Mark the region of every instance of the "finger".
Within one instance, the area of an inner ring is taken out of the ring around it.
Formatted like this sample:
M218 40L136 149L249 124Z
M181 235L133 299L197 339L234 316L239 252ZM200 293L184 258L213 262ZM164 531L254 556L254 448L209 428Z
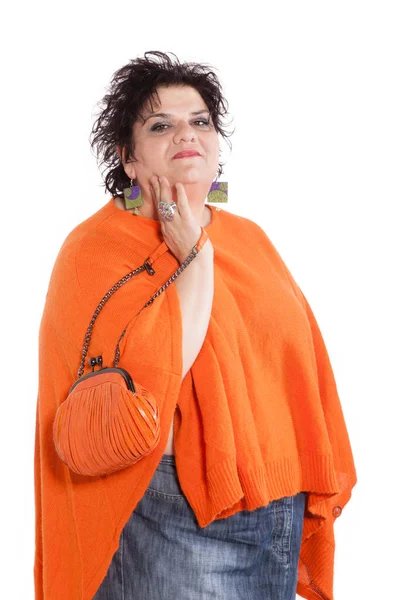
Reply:
M168 179L164 176L159 176L160 188L160 200L163 201L170 203L172 202L172 194L170 186Z
M157 176L152 176L150 179L152 195L153 200L157 208L158 203L160 198L160 185Z
M177 193L177 207L179 212L181 216L187 216L189 213L189 209L188 202L184 186L182 183L178 182L175 185L175 186Z

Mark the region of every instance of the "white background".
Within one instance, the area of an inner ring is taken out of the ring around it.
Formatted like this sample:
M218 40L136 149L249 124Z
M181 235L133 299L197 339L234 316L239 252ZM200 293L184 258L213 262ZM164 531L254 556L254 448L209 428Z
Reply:
M71 229L108 201L88 139L96 108L114 71L148 50L174 51L181 60L208 62L220 77L233 119L232 153L226 146L224 181L229 181L229 203L223 208L257 221L273 241L312 306L328 348L353 449L359 482L336 524L335 600L398 598L399 521L398 494L399 431L397 413L399 398L399 221L400 47L398 2L379 1L291 2L224 2L115 2L23 2L2 10L1 55L1 190L2 364L3 381L1 431L2 480L1 543L1 598L24 600L33 599L34 516L33 473L34 430L38 380L37 359L38 329L52 266L62 242Z

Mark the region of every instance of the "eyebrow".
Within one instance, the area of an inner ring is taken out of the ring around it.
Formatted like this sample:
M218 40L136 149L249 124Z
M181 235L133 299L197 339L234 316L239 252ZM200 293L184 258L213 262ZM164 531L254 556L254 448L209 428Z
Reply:
M159 112L161 113L153 113L149 115L145 120L144 118L143 124L148 120L151 118L161 117L166 118L174 117L173 116L172 114L165 113ZM195 116L206 112L209 113L211 112L207 109L201 109L203 110L196 111L189 113L193 116Z

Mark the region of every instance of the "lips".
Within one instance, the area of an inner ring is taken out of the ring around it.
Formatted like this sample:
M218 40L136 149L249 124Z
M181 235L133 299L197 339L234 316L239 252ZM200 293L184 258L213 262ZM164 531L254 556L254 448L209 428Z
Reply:
M174 159L181 158L189 157L194 156L201 156L197 151L193 151L185 150L187 151L182 151L173 156Z

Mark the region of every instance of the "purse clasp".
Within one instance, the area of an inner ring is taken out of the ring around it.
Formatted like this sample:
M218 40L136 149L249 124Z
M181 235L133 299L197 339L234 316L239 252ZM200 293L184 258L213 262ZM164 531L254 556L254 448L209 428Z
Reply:
M92 372L94 372L96 363L97 364L101 366L99 367L102 368L102 362L103 364L102 356L100 355L98 356L89 358L88 362L89 366L92 366Z

